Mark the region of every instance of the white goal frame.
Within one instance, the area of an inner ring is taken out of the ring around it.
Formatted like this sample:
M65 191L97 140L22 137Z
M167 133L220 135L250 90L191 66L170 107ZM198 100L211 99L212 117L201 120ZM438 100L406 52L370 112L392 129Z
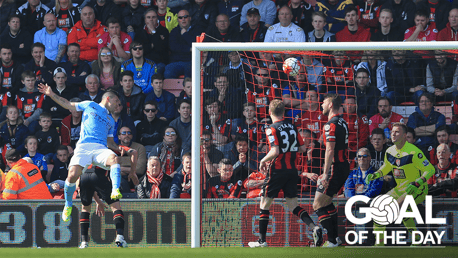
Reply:
M458 49L458 41L443 41L439 42L337 42L315 43L304 42L300 43L291 42L273 43L192 43L192 114L192 127L191 131L192 143L191 152L193 156L192 167L192 184L191 211L191 247L196 248L201 247L201 226L200 169L200 137L201 119L200 115L201 111L201 88L200 90L201 81L200 56L202 51L330 51L339 50L346 51L383 50L435 50L439 49L444 50Z

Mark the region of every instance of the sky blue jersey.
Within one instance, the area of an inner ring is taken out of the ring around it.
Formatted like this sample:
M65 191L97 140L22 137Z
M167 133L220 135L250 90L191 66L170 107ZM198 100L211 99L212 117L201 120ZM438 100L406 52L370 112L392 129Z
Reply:
M98 143L107 146L107 137L113 137L114 133L115 124L114 120L110 115L108 110L104 107L92 101L84 101L76 104L76 111L83 111L82 117L80 138L78 143Z

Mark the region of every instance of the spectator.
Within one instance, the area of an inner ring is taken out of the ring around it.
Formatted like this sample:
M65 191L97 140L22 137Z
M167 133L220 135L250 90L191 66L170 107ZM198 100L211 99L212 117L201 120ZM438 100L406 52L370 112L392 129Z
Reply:
M301 61L302 63L305 67L306 80L310 85L310 87L313 87L317 91L324 82L324 67L322 63L312 56L310 55L301 55L302 60ZM298 79L297 75L296 77L296 81Z
M122 31L127 32L127 34L132 38L130 39L134 39L136 34L141 30L143 22L142 19L146 9L140 4L141 0L129 0L128 2L128 6L122 9L121 14L122 19L121 20L122 27Z
M306 96L306 92L310 90L314 90L314 87L307 82L307 74L305 70L305 66L301 65L299 71L297 75L293 77L294 81L293 80L289 81L287 85L283 85L282 98L286 108L285 117L292 119L297 119L300 115L302 111L306 108L307 103L304 101Z
M136 141L144 146L145 146L147 153L150 153L154 145L163 140L162 136L164 132L167 125L167 122L158 118L156 115L158 111L157 106L157 102L153 101L145 101L143 108L143 112L145 115L144 119L136 125L137 135Z
M238 179L233 176L233 167L229 159L223 159L219 162L218 169L218 175L209 179L208 184L207 198L240 198L242 187L242 182L244 181Z
M170 126L176 129L181 138L182 142L182 149L186 152L191 150L191 103L189 99L183 99L177 102L179 117L170 122Z
M208 51L202 51L201 60L201 70L203 74L203 84L204 92L211 90L213 88L214 78L219 72L220 74L220 67L219 62L216 62L215 58L209 56Z
M131 37L126 33L121 30L121 26L119 21L114 17L110 17L107 21L108 31L101 35L98 41L98 50L100 51L102 47L108 46L107 47L112 50L113 57L118 61L121 62L128 60L131 56L130 49L130 45L132 41ZM98 3L101 0L97 0Z
M124 71L121 75L120 86L117 91L120 98L121 102L126 108L127 115L129 115L133 120L135 124L139 123L143 118L143 114L142 110L145 97L140 87L134 84L134 80L133 78L134 74L130 71Z
M64 69L59 67L54 70L54 80L57 86L52 89L59 97L64 98L68 100L77 96L78 92L77 89L68 87L66 84L67 75ZM43 105L43 111L51 114L53 118L62 119L66 117L70 112L66 109L55 102L55 101L48 97L45 97Z
M217 6L215 5L213 1L205 0L195 0L190 2L183 8L189 12L188 15L190 15L191 23L191 27L200 27L205 30L211 25L215 23L218 12ZM178 17L186 15L187 14L182 14L178 13ZM177 20L180 22L180 19Z
M350 60L346 55L344 51L333 51L332 53L333 57L327 62L324 69L325 85L322 87L318 87L319 93L323 93L330 92L337 93L343 95L354 95L354 89L350 86L353 86L353 69Z
M140 184L136 186L137 195L139 199L149 198L152 199L169 198L170 194L170 190L172 181L172 178L163 172L161 164L159 157L153 156L148 157L147 169L146 174L140 180Z
M176 130L170 126L166 126L164 132L163 141L153 146L150 156L156 156L160 158L163 172L173 178L174 174L181 164L181 156L184 154L182 148L181 143L181 139Z
M249 2L242 7L240 22L240 26L247 22L246 16L248 15L248 10L252 9L250 8L255 8L259 11L260 15L260 21L264 23L266 27L269 27L274 24L275 16L276 18L277 9L274 2L269 0L254 0L250 2Z
M128 127L121 127L117 132L120 145L136 150L138 154L138 158L136 162L135 171L137 177L141 177L145 174L146 168L146 151L144 146L140 144L132 141L133 137L131 129ZM120 156L121 174L121 192L130 193L132 188L133 184L129 184L130 179L127 178L130 173L132 168L131 156Z
M50 184L48 185L56 184L56 182L59 186L59 189L63 189L65 185L65 181L68 175L69 156L69 153L67 147L68 146L60 145L57 150L56 156L57 158L58 159L54 160L54 165L51 173L50 180Z
M368 117L371 117L377 113L377 105L376 100L378 99L379 95L376 88L370 86L370 79L368 70L361 68L356 71L355 83L356 81L355 93L357 101L357 112L359 116L364 115Z
M210 131L213 135L213 144L221 149L222 147L230 141L231 125L231 119L227 119L225 115L221 111L221 103L217 99L207 98L204 104L207 115L204 115L203 120L203 131Z
M436 41L438 31L434 22L430 22L429 16L427 11L422 9L418 9L415 13L415 26L411 27L405 31L404 37L404 41L418 41L423 42L432 41ZM422 55L423 58L431 58L428 56L424 56L431 51L423 50L415 50L414 53Z
M304 190L310 190L310 193L313 193L316 189L316 183L321 172L322 165L324 164L324 150L321 145L318 141L315 134L308 129L299 129L299 133L303 140L306 147L304 154L299 154L298 164L297 166L301 180L301 185L314 186L313 188L308 188L300 187Z
M18 15L14 14L9 17L8 22L8 26L3 32L0 36L2 43L10 45L13 53L13 60L20 64L24 64L28 62L31 58L31 46L33 42L33 36L25 29L21 29L20 19ZM3 7L4 6L0 7L0 13Z
M384 162L385 154L387 147L385 143L386 143L386 139L385 134L383 130L379 128L375 128L371 133L370 143L367 147L369 150L371 157L371 166L375 171L379 169L383 164Z
M400 31L405 32L409 28L415 25L414 19L416 8L415 3L411 0L388 0L380 7L383 9L389 9L392 11L393 23L390 25L394 28L399 28Z
M437 149L437 153L436 155L438 163L435 167L435 175L431 177L428 181L428 191L430 195L436 196L441 195L445 197L450 197L457 198L457 190L458 184L456 174L457 170L456 165L450 158L450 150L447 144L440 144Z
M72 155L80 136L81 129L82 111L74 111L70 111L71 114L64 118L61 122L60 130L61 144L67 146L69 151L69 155ZM72 98L69 102L81 102L81 99L77 98Z
M103 89L105 90L116 85L114 84L119 81L119 77L121 72L121 65L112 55L111 50L107 47L103 47L99 52L97 60L92 63L92 72L100 78L100 83Z
M320 108L320 104L316 90L308 90L306 94L305 108L301 115L300 122L300 128L307 129L314 133L317 137L317 139L320 139L320 134L324 124L327 122L327 117L322 115Z
M57 26L68 34L70 29L81 19L80 15L80 11L79 7L77 3L72 3L72 0L55 0L55 5L52 9L52 13L56 16L57 20Z
M39 124L41 129L34 134L37 139L38 143L38 152L44 155L45 160L47 164L51 164L51 163L60 143L59 134L54 126L52 128L52 116L48 113L41 113L39 119Z
M293 17L292 12L290 7L284 6L279 10L278 15L279 23L273 25L269 27L266 34L264 42L305 42L305 34L302 28L291 22Z
M344 28L345 24L345 13L346 7L352 4L352 1L342 0L317 0L317 3L315 7L315 11L323 12L326 16L326 21L327 25L325 27L328 31L332 33L336 33Z
M402 41L404 38L404 34L403 36L404 31L400 31L399 28L392 26L393 21L393 13L391 9L385 8L380 10L380 14L378 18L378 20L380 24L379 28L373 33L371 33L371 41Z
M227 118L233 119L236 118L241 117L242 110L241 103L243 103L242 96L243 92L241 87L231 84L231 87L227 75L224 74L220 74L215 77L214 88L209 94L208 98L217 99L220 104L221 110L218 111Z
M120 103L120 104L112 113L111 111L111 116L113 117L115 124L115 131L117 132L119 128L126 127L130 128L134 138L136 138L136 132L135 125L132 119L128 116L124 110L123 111L124 106ZM119 144L119 140L117 135L114 135L114 140L116 144Z
M40 173L30 173L34 170L38 170L37 166L29 163L25 160L20 158L20 153L14 149L9 149L5 156L8 166L12 168L6 176L5 181L5 187L2 198L6 200L15 199L52 199L52 198L47 186Z
M264 42L267 30L268 29L263 21L260 21L261 17L258 8L253 7L248 9L246 14L246 18L247 22L240 25L241 31L241 35L243 42Z
M369 131L372 132L375 128L379 128L383 130L388 132L387 135L390 135L391 130L394 123L398 122L405 123L403 116L397 113L392 111L392 104L389 98L385 97L378 98L377 108L379 113L372 116L369 120Z
M58 64L58 66L64 68L66 72L70 75L67 79L67 83L70 87L74 88L78 88L80 92L84 91L85 83L87 77L91 72L92 69L88 63L80 59L80 45L76 43L70 43L67 50L68 60L67 62L63 62Z
M266 177L265 172L267 172L268 171L254 170L249 176L243 183L244 190L245 189L247 189L247 193L246 198L256 198L261 196L261 191L265 181Z
M67 42L67 36L66 32L57 27L57 22L56 18L53 13L49 13L45 15L43 23L45 27L37 31L34 35L34 43L39 42L45 45L45 55L48 59L52 60L58 64L61 60L65 62L65 53Z
M44 95L39 92L36 86L36 82L35 75L32 71L24 71L21 76L24 87L19 90L16 95L16 104L18 108L21 112L24 119L24 125L28 127L30 124L39 120L39 117L43 110L42 109L44 99Z
M181 198L191 198L191 163L192 161L190 152L188 152L182 155L182 167L181 171L177 171L174 176L172 182L170 197L170 199Z
M379 51L373 50L366 50L362 59L362 62L358 64L355 70L357 70L360 68L364 68L369 71L370 83L370 87L375 88L379 90L378 94L386 95L389 87L391 88L392 86L388 86L389 81L391 83L390 78L392 78L391 71L392 70L386 69L387 62L383 60L383 57L381 56Z
M0 135L2 142L4 146L3 150L7 150L11 148L15 148L20 153L25 152L24 141L28 134L28 128L23 124L23 120L19 114L19 109L15 106L8 106L7 109L6 120L0 123Z
M192 80L190 77L186 77L183 81L183 89L180 93L178 97L176 99L177 107L180 102L180 101L186 99L190 101L191 104L192 90Z
M95 14L95 18L100 21L103 25L108 27L109 25L109 21L108 23L109 18L116 17L121 17L121 9L115 4L113 0L91 0L93 1L89 2L87 6L89 6L93 8Z
M407 141L412 144L416 145L416 141L417 141L416 135L414 129L408 127L408 131L406 137Z
M29 62L24 65L24 70L29 70L33 71L36 75L36 79L38 83L43 83L54 84L53 77L53 72L57 67L56 63L45 56L45 46L41 43L37 42L37 43L32 44L31 50L32 58Z
M235 134L244 134L248 135L250 148L253 149L258 143L261 139L261 125L257 122L256 118L256 104L248 102L243 104L243 116L241 120L237 119L233 120L233 123L235 123ZM232 138L235 138L237 136L232 135Z
M447 16L452 7L452 5L449 1L445 0L420 0L422 1L417 1L416 4L417 9L422 9L427 10L429 11L429 15L430 21L435 23L436 25L437 30L439 31L445 28L447 23Z
M1 0L0 3L1 3L0 10L0 35L4 33L6 31L8 31L8 24L12 15L19 17L15 14L16 8L16 4L12 1L5 0ZM2 40L4 39L2 36ZM4 186L4 181L3 184Z
M162 27L167 29L170 33L171 32L173 28L177 27L178 25L177 15L172 12L168 6L168 0L156 0L157 9L157 13L159 21L159 23Z
M260 122L267 117L268 113L268 105L273 99L281 96L281 87L278 81L272 79L269 72L268 68L264 66L260 66L255 74L255 79L253 85L248 85L246 93L247 98L247 102L255 103L256 105L258 118Z
M165 78L178 78L179 76L184 74L185 77L191 77L191 53L192 43L196 41L196 37L200 35L204 30L199 24L191 26L191 17L190 13L186 10L182 10L178 12L178 26L172 30L170 34L169 47L171 53L170 58L170 62L165 68L164 74ZM202 8L206 8L204 5Z
M327 17L323 12L319 11L312 13L312 22L313 30L307 33L306 36L306 42L334 42L336 41L335 34L330 32L329 31L325 29Z
M447 53L440 50L435 50L435 60L429 60L426 69L426 85L428 93L433 94L436 101L450 101L454 99L458 94L457 88L458 80L458 70L457 68L458 62L452 59L447 57Z
M440 30L438 35L437 36L437 40L440 41L458 41L458 36L456 32L458 29L458 8L454 8L449 11L448 21L449 21L444 29ZM456 61L456 56L455 59Z
M44 27L43 23L45 14L51 10L47 6L42 4L40 0L27 0L27 3L25 3L17 9L16 14L20 17L22 26L26 30L32 35L37 31Z
M81 11L81 20L76 23L69 32L67 40L69 44L74 43L78 43L81 48L81 52L80 59L86 61L91 62L97 59L98 47L98 41L100 38L100 36L106 32L106 28L100 21L95 19L94 9L89 6L85 6Z
M419 106L417 107L415 112L410 115L408 119L407 126L414 129L416 134L420 141L417 145L418 149L419 147L425 154L427 147L433 144L434 140L433 136L436 129L441 126L445 125L445 116L438 112L433 109L434 104L434 100L433 96L427 93L425 93L420 96L419 101Z
M104 94L104 91L99 88L100 84L99 79L96 75L92 74L91 74L86 77L85 83L86 87L86 91L82 93L79 94L79 98L83 101L93 101L97 103L100 103L102 99L102 95Z
M142 43L134 41L130 47L130 51L132 54L132 58L122 63L121 68L121 72L126 71L132 71L135 84L140 87L143 93L147 94L153 91L151 79L154 74L158 73L159 68L156 63L148 59L144 58L144 48Z
M201 137L201 153L203 161L203 165L206 173L205 172L206 177L205 178L213 177L217 175L218 175L218 164L223 158L224 157L222 152L215 148L214 144L213 146L213 142L212 133L209 131L203 131Z
M241 58L240 53L236 51L228 51L229 65L222 68L222 73L227 75L231 88L236 88L244 93L246 83L252 83L252 72L250 64L246 58ZM241 95L240 93L237 94Z
M381 5L380 1L376 0L356 0L352 2L356 5L355 6L358 11L358 18L360 25L370 30L371 33L377 29L378 25L378 20L380 13L380 5Z
M41 172L42 178L48 183L50 179L51 172L50 170L48 174L48 169L46 160L43 154L37 152L38 146L38 141L37 137L32 135L33 136L29 136L24 140L24 144L26 151L27 149L27 154L23 157L25 158L30 157L33 162L33 164L37 166Z
M245 1L241 0L220 0L217 5L218 7L218 13L220 14L224 14L228 16L230 20L230 26L234 28L238 31L241 26L240 22L242 7L244 5Z
M348 178L345 183L345 197L350 198L356 195L363 195L372 198L378 196L381 192L383 184L383 178L379 178L370 182L368 185L365 181L367 175L375 173L376 169L375 171L370 165L371 161L370 151L366 148L361 148L358 152L357 159L358 157L358 168L354 170L350 173Z
M336 42L369 42L371 35L370 30L358 25L358 11L355 6L350 6L345 9L345 20L348 24L342 30L336 33ZM361 57L362 51L347 51L347 54L354 63L358 63L361 61Z
M226 152L226 158L230 159L233 166L233 177L239 180L243 181L248 178L248 176L252 171L256 171L258 168L257 160L257 156L254 152L249 149L248 144L249 139L247 134L238 134L235 138L234 142L231 143L232 147L230 151Z
M169 37L170 39L169 31L165 27L159 26L158 21L158 15L154 9L148 9L144 14L144 20L145 24L143 28L137 32L135 40L136 41L141 43L143 47L143 55L147 60L151 60L162 69L159 73L163 73L165 68L165 64L167 64L169 60Z
M288 5L291 9L293 17L293 22L297 25L302 28L305 34L307 34L311 31L313 30L312 21L312 15L314 12L314 10L311 4L305 1L299 0L291 0L293 1L289 1Z
M22 86L21 81L21 77L24 70L23 66L19 63L14 61L13 58L12 47L6 44L0 45L0 54L1 60L0 75L2 80L1 84L1 88L0 92L5 93L10 92L11 96L17 93Z
M156 115L161 119L169 122L175 118L175 95L163 89L164 77L160 74L154 74L151 78L151 84L153 89L146 97L145 102L152 100L156 101L158 106L158 112Z
M349 161L354 160L359 149L367 145L370 133L369 129L369 125L367 115L359 116L356 112L356 99L352 96L348 96L345 100L343 106L344 112L343 119L347 122L348 126L348 139Z
M241 42L242 40L238 27L231 26L229 18L226 14L219 14L216 18L215 23L210 25L206 31L207 38L206 36L203 42ZM225 55L223 60L227 58Z
M458 147L458 145L451 141L450 139L450 135L448 130L448 126L442 126L438 128L437 128L435 132L435 138L436 140L434 144L428 147L429 155L428 159L431 163L431 164L435 165L439 162L436 156L436 150L438 147L438 145L445 144L449 147L450 155L450 159L452 159L454 163L456 163ZM428 155L428 152L424 154Z
M423 73L420 64L411 56L407 54L406 50L392 50L392 57L387 62L386 70L387 69L391 70L392 76L392 83L388 83L387 93L386 95L394 105L398 105L403 102L409 101L418 102L418 97L426 90Z

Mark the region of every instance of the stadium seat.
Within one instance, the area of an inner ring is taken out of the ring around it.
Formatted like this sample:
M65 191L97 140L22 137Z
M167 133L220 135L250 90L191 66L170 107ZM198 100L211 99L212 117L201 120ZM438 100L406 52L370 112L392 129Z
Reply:
M164 87L163 89L168 91L175 95L177 98L183 89L183 79L165 79L164 82Z

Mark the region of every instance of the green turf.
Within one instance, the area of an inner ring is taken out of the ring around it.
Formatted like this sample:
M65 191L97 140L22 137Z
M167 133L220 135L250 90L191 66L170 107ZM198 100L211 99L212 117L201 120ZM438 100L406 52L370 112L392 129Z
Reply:
M23 257L37 258L44 257L60 257L69 258L73 257L84 258L94 257L109 258L120 257L124 258L157 257L175 257L179 258L200 257L240 257L249 258L254 257L258 258L273 257L279 258L296 257L320 257L318 258L330 257L334 258L341 257L346 257L351 258L358 257L371 258L382 257L380 258L407 257L458 257L458 247L434 248L346 248L342 247L329 249L325 248L259 248L255 249L247 248L198 248L194 249L188 248L132 248L122 249L113 247L111 248L90 248L82 250L75 248L1 248L0 253L2 257L10 257L14 258Z

